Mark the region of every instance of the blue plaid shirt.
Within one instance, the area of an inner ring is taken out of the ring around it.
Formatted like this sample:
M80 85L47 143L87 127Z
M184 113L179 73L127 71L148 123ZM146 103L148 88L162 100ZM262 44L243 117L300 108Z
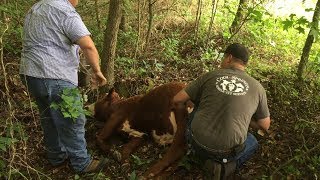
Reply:
M37 3L30 9L25 18L24 27L23 47L20 65L20 74L26 75L39 78L59 79L68 81L78 86L78 78L77 73L79 65L79 54L78 56L79 46L74 43L80 38L84 36L90 35L90 33L82 21L80 16L68 0L42 0Z

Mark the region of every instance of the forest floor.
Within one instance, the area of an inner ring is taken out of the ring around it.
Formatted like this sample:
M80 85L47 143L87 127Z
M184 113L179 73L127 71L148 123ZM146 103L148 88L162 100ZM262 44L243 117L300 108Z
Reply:
M251 131L258 139L260 147L252 159L247 162L238 175L244 179L264 179L270 177L277 179L294 179L303 177L307 179L317 179L320 175L319 167L320 158L319 154L320 146L319 141L320 137L319 128L320 123L319 112L317 112L318 105L311 104L302 93L300 98L290 100L285 97L287 93L275 87L282 82L292 81L287 78L280 78L272 73L262 75L258 78L267 89L272 122L270 130L270 134L262 134ZM17 68L12 68L9 72L16 75L8 77L8 84L11 97L14 101L10 103L14 106L10 116L14 117L13 122L22 125L24 134L20 137L26 137L20 145L16 146L15 153L14 167L21 172L28 174L33 179L104 179L108 178L113 179L135 179L147 169L154 161L160 158L166 147L159 147L150 141L140 148L130 159L129 163L125 164L118 163L111 155L107 155L99 150L96 144L95 137L97 132L102 126L89 117L86 127L87 131L86 136L89 152L96 157L108 157L110 160L106 169L98 174L94 174L78 175L67 165L61 168L54 168L50 166L45 156L43 144L43 137L36 108L31 111L29 98L26 95L26 91L19 79ZM202 179L201 170L198 165L185 158L187 161L182 162L180 167L170 176L165 179ZM170 68L163 71L161 75L162 78L154 78L154 85L158 85L171 79L177 80L182 76L181 80L185 81L194 77L184 72L190 72L183 69L177 74L170 66L166 66ZM125 85L133 92L139 92L138 88L148 86L148 82L143 79L131 80ZM119 149L122 143L116 138L113 143L115 149ZM312 89L308 88L308 91L315 92L319 92L319 86ZM9 117L8 112L2 112L2 117ZM6 101L4 98L0 106L6 106ZM13 174L13 177L20 177L19 173ZM128 81L123 80L116 81L124 83ZM7 157L12 156L12 150ZM1 85L1 89L5 89L4 85ZM1 128L6 128L1 125Z

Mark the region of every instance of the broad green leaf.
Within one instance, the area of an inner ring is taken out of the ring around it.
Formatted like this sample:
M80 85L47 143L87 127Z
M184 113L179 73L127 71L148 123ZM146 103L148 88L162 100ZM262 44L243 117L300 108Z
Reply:
M134 171L130 174L130 178L128 179L132 180L136 180L137 178L136 172Z
M284 21L282 21L284 31L285 30L287 30L292 27L294 22L291 20L287 19Z
M63 116L66 118L71 118L72 116L67 112L63 112Z
M311 12L315 10L312 8L308 8L304 10L307 12Z
M14 138L6 137L1 137L0 135L0 142L1 144L10 145L13 143L18 142L18 140Z
M303 27L299 26L294 29L298 30L299 33L304 34L305 33L305 29Z
M74 118L78 118L79 116L79 112L73 111L75 112L69 112L71 113L71 117Z
M69 105L73 105L74 97L63 95L62 96L63 101Z
M309 22L305 17L301 17L297 20L297 24L301 25L305 25L309 24Z
M0 148L2 151L6 151L6 146L8 145L0 143Z
M290 14L290 16L289 16L291 20L295 17L296 17L296 14Z
M79 180L80 178L80 177L77 173L74 177L75 180Z
M60 107L59 106L58 104L53 102L50 106L50 108L52 108L56 110Z
M254 10L252 13L254 17L255 21L261 21L263 16L263 13L262 12L258 10Z
M6 163L2 160L0 158L0 171L4 169L6 167Z
M91 111L85 110L84 109L84 114L87 116L93 117L93 115Z

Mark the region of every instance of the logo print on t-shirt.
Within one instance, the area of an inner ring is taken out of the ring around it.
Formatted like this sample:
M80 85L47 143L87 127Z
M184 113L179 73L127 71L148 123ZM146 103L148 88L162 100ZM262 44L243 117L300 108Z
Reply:
M244 80L235 76L223 76L216 79L216 88L221 92L230 95L240 96L246 94L249 88L249 87L248 83Z

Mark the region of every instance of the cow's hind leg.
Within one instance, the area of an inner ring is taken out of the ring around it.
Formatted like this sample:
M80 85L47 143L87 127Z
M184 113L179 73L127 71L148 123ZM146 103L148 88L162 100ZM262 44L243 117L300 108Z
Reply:
M170 165L168 166L170 167L168 167L162 171L156 176L155 177L154 179L169 179L169 177L171 177L179 167L180 163L179 161L176 161Z
M176 133L172 144L167 151L161 160L160 160L155 164L148 170L145 172L144 177L150 177L158 175L160 172L169 166L174 162L179 159L186 153L187 147L185 140L186 120L187 116L187 112L185 108L177 109L174 110L177 124L177 131Z

